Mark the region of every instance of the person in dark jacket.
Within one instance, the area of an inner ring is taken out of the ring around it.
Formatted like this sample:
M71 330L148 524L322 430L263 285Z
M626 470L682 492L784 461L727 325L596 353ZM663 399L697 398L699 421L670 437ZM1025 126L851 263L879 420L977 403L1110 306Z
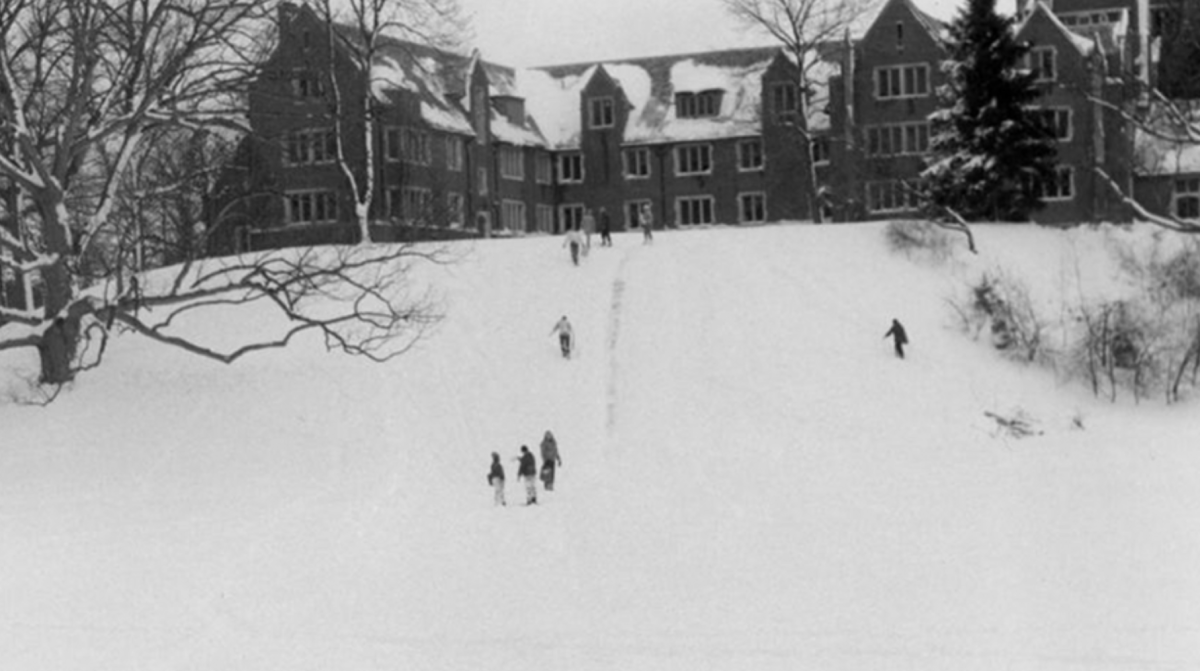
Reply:
M903 347L909 342L904 328L897 319L893 319L891 327L884 336L884 338L893 337L894 343L895 353L897 357L903 359L904 355Z
M518 478L524 482L527 496L526 505L537 504L536 478L537 474L536 461L534 456L529 450L527 446L522 445L519 459Z
M611 231L611 220L605 208L601 207L599 211L601 246L612 246Z
M557 467L561 467L562 462L558 450L556 440L551 431L547 430L540 445L541 455L543 464L542 465L540 478L544 485L545 491L553 491L554 487L555 477Z
M488 482L494 489L494 504L498 506L506 506L504 489L505 483L505 473L498 453L492 452L492 462L488 478Z

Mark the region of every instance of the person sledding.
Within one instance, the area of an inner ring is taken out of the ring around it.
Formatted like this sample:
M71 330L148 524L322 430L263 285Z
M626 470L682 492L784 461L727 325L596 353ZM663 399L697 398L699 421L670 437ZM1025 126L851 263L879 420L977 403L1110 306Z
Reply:
M908 342L907 334L904 328L897 319L893 319L891 327L884 336L884 338L892 337L894 341L894 349L897 357L903 359L904 357L904 347Z
M545 491L553 491L555 479L556 469L562 465L562 461L558 451L556 440L551 431L547 430L540 445L541 455L543 463L541 470L540 479L542 480Z
M505 473L498 453L492 452L492 462L488 477L488 483L494 488L494 505L499 506L506 506L504 489L505 485Z
M573 329L565 314L555 325L551 330L551 334L558 333L561 350L564 358L570 358L573 345Z
M537 503L536 478L537 474L536 461L534 456L529 450L527 446L522 445L519 459L518 474L518 479L524 483L527 497L526 505L532 505Z

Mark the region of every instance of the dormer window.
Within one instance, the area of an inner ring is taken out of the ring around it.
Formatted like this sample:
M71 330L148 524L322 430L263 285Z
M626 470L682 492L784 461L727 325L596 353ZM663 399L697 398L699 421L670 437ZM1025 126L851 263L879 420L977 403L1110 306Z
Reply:
M676 118L691 118L714 117L719 115L723 90L707 90L696 93L690 92L681 92L676 94Z
M614 100L610 97L598 97L589 99L589 126L592 128L609 128L615 126Z
M775 114L779 116L795 113L797 110L797 88L793 83L787 82L780 82L771 86L771 107Z
M294 96L302 98L316 98L324 95L324 91L321 79L318 73L311 71L297 71L292 74L291 81L292 92Z
M1056 51L1053 47L1033 47L1027 56L1028 69L1035 75L1035 82L1049 82L1057 80Z

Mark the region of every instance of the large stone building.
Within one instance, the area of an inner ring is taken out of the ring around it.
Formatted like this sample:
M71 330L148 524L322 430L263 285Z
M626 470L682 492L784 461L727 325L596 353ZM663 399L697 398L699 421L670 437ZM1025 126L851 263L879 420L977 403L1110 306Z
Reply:
M367 76L349 55L359 39L350 28L336 25L332 53L325 23L306 6L285 4L280 11L279 47L264 65L250 102L253 137L245 142L212 207L214 252L359 239L351 187L337 159L337 136L357 185L374 173L371 238L377 241L560 232L579 223L585 209L604 210L616 231L637 226L632 210L648 202L658 226L682 227L811 218L818 207L828 220L847 221L912 215L918 204L911 188L929 148L928 114L937 107L945 27L908 0L879 0L843 40L820 48L821 85L798 90L795 63L782 48L767 47L523 69L384 38ZM1046 207L1034 217L1042 224L1131 219L1120 193L1145 195L1151 208L1194 216L1187 192L1200 170L1187 160L1145 160L1147 140L1125 120L1134 98L1128 77L1185 82L1196 64L1179 61L1174 70L1160 70L1154 56L1171 52L1163 34L1140 34L1153 18L1169 22L1155 0L1023 0L1016 35L1034 44L1029 64L1045 92L1040 107L1056 130L1060 167L1056 183L1043 185ZM357 101L369 99L377 128L367 137ZM799 109L815 137L809 152L795 129ZM815 197L806 177L812 160L821 185Z

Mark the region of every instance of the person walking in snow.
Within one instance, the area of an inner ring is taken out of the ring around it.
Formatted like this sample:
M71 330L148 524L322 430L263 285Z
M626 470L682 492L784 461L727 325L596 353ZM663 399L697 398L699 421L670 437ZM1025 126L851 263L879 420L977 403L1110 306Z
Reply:
M551 330L551 334L558 333L561 350L564 358L570 358L573 345L573 329L565 314L555 325Z
M537 504L536 478L537 472L535 457L529 450L527 446L521 445L521 454L519 458L518 475L519 480L524 481L527 499L526 505Z
M903 347L909 342L904 328L897 319L893 319L891 327L884 336L885 340L889 336L893 338L894 342L895 353L897 357L903 359L904 355Z
M550 430L547 430L540 445L542 464L540 479L542 480L545 491L553 491L555 479L556 469L562 465L555 438Z
M590 240L592 235L596 229L596 221L591 209L585 209L583 214L581 223L584 236L583 254L586 256L590 249Z
M574 265L578 266L580 253L583 243L582 237L577 225L576 227L567 232L563 247L569 247L572 261Z
M492 462L488 477L488 481L494 490L494 505L499 506L506 506L505 494L504 490L505 484L505 473L498 453L492 452Z
M639 224L642 229L644 237L644 244L653 243L653 214L649 203L643 203L639 212Z
M601 242L601 246L612 246L611 231L611 220L605 208L601 206L599 218Z

